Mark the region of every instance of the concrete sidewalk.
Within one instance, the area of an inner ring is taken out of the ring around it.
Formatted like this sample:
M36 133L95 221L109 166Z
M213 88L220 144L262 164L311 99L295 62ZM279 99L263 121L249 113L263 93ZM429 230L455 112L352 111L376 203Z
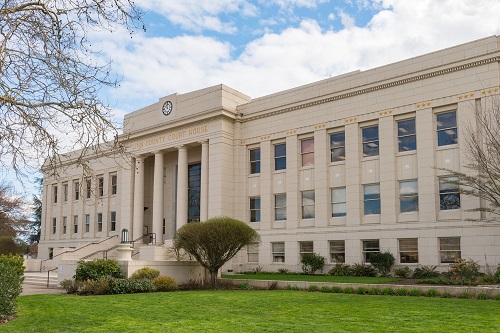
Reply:
M24 275L23 291L20 296L28 295L41 294L62 294L66 292L62 288L58 286L57 281L57 272L50 273L49 286L47 288L47 280L48 276L47 272L25 272Z

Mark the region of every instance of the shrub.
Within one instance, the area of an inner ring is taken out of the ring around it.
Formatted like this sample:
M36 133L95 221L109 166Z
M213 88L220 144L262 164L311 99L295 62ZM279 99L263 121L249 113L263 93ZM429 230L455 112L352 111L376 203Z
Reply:
M158 270L150 268L151 267L144 267L132 273L131 279L145 279L152 280L160 275L160 273Z
M495 300L499 300L500 302L500 294L496 294L494 297Z
M73 279L64 279L60 284L63 289L69 294L76 294L79 290L81 286L81 281L77 281Z
M415 268L414 272L413 270L412 278L418 279L435 278L439 276L439 272L434 271L438 267L436 266L426 266L420 265L419 267Z
M95 259L91 261L82 261L82 260L78 262L75 274L74 279L79 281L92 280L97 280L101 277L108 276L120 279L124 277L122 273L118 264L117 260Z
M310 285L308 288L309 292L317 292L319 289L320 288L316 285Z
M324 287L321 287L320 291L324 293L328 293L332 292L332 289L331 288L327 286L322 286Z
M335 286L334 285L331 289L333 293L342 293L342 291L343 291L341 287Z
M328 273L328 275L333 276L349 276L350 274L350 266L342 263L337 263L333 268L332 267Z
M242 283L240 284L239 285L239 289L248 290L254 289L253 288L250 284L246 283Z
M438 290L433 289L429 289L428 291L427 289L426 296L429 297L435 297L439 296L439 292L436 291Z
M380 275L384 276L388 276L390 273L391 269L395 262L395 260L394 256L391 252L387 251L383 252L373 253L370 256L370 262L372 266L376 268Z
M499 264L496 269L496 271L494 275L495 281L495 282L500 283L500 264Z
M480 300L487 300L489 298L487 294L485 293L481 293L477 294L477 299Z
M414 289L410 290L408 295L411 296L421 296L422 294L422 292L418 289Z
M346 294L354 294L355 292L354 288L350 287L347 287L342 291Z
M9 265L13 268L15 274L16 274L20 277L24 275L24 268L25 270L24 264L24 260L22 256L9 254L10 255L1 254L0 257L0 262L3 262Z
M465 299L469 299L470 297L469 293L465 292L463 292L459 294L458 297L458 298Z
M184 290L200 290L207 289L207 285L205 284L204 283L202 279L192 279L192 278L183 282L182 286L180 287Z
M356 263L357 264L352 265L350 269L350 274L353 276L357 276L372 277L376 276L376 272L375 268L369 265L367 265L363 263L360 264Z
M368 293L368 290L366 288L362 287L358 287L356 290L356 293L362 295L364 295Z
M0 321L14 315L16 311L16 300L22 291L22 286L23 278L22 274L19 274L19 265L16 263L11 263L17 259L10 259L4 260L0 260Z
M405 278L409 278L412 274L412 270L407 266L397 269L395 269L394 274L397 277Z
M372 287L374 288L370 288L368 291L368 294L373 295L379 295L380 293L380 289L375 287Z
M410 293L409 292L407 289L403 288L399 288L395 290L395 295L400 296L406 296Z
M307 274L313 274L318 270L322 271L325 263L325 257L315 253L304 253L301 260L303 272Z
M453 264L450 265L449 269L449 273L455 278L464 280L465 279L471 280L480 275L479 271L480 267L476 261L469 259L470 260L462 259L456 259Z
M452 296L452 294L448 292L443 292L441 295L442 298L451 298Z
M395 293L394 289L392 288L384 288L383 290L382 288L381 294L384 295L394 295Z
M268 286L268 290L276 290L278 287L278 281L273 281L269 283Z
M300 290L297 285L294 285L292 286L288 284L287 286L287 290L298 291Z
M101 277L97 280L86 280L81 282L80 289L80 293L84 295L104 295L109 293L112 278L105 276L107 277Z
M287 274L289 273L289 269L285 268L280 268L276 271L280 274Z
M178 286L176 281L172 277L166 276L157 276L152 282L157 291L165 292L178 290Z
M251 271L255 274L261 273L263 271L263 267L262 266L258 266L251 269Z
M155 285L153 285L152 281L144 279L140 280L136 279L118 279L109 279L109 285L108 294L123 294L142 293L155 291Z

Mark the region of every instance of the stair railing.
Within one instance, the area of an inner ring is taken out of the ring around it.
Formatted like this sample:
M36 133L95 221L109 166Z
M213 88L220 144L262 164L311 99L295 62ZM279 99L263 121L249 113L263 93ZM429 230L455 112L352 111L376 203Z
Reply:
M118 244L110 248L103 250L99 250L92 253L81 258L80 259L80 260L84 260L89 258L102 252L103 254L103 259L107 259L108 255L108 251L109 252L117 248L121 244ZM134 249L135 243L136 242L137 242L146 238L146 237L150 237L152 241L153 244L156 244L156 234L154 233L149 233L131 241L125 243L131 244Z

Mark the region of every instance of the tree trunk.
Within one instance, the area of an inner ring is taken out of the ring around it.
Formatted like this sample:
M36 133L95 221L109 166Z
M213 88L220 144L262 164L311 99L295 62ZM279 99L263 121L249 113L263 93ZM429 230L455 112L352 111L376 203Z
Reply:
M209 271L210 275L210 279L211 287L214 288L216 287L216 282L218 270L214 271Z

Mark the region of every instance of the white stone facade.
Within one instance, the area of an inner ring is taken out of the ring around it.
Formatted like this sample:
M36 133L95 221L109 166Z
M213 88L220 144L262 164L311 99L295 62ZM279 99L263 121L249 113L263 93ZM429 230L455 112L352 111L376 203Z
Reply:
M459 256L494 266L500 263L500 223L473 223L465 220L481 216L466 210L481 206L479 199L456 194L439 180L447 173L440 168L466 171L467 158L463 148L466 126L473 126L476 109L486 110L500 92L500 37L494 36L363 72L357 71L253 100L249 97L223 85L216 86L185 94L176 94L161 98L159 102L125 116L124 134L119 138L128 149L125 155L90 158L94 173L90 179L89 197L81 171L70 167L57 179L46 175L44 179L42 238L39 248L41 258L66 250L119 235L122 229L129 229L131 241L147 233L155 233L157 245L172 239L176 229L188 222L190 201L189 183L194 179L199 199L196 214L200 220L219 215L227 215L246 222L261 234L261 246L243 250L226 268L242 271L258 266L271 271L281 268L300 271L300 253L312 251L327 257L329 266L337 260L350 264L363 262L370 251L387 250L395 254L398 265L438 265L445 270L450 258ZM202 167L188 170L194 164ZM152 239L139 240L148 243Z

